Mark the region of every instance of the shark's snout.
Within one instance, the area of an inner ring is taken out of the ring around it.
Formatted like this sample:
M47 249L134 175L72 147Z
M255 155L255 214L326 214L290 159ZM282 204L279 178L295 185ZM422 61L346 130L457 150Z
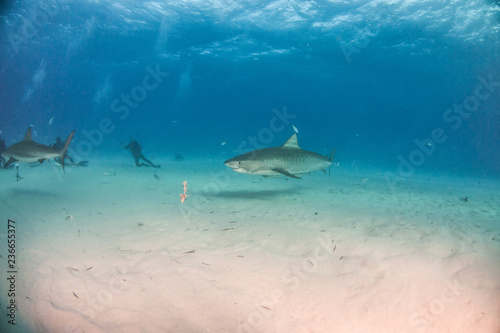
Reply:
M238 168L239 162L233 159L230 159L226 161L225 160L224 164L229 167L232 168Z
M224 162L225 165L231 168L232 168L233 171L241 173L247 173L247 171L242 167L241 162L241 161L235 159L235 157Z

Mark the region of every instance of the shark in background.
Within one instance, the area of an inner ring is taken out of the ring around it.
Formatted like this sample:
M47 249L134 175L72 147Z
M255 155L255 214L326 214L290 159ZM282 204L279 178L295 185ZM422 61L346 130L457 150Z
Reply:
M31 127L29 127L23 140L12 145L0 154L7 159L3 167L6 168L11 164L18 161L21 162L37 162L43 163L44 160L59 157L61 160L62 167L64 173L64 160L67 150L75 132L74 130L72 131L66 140L63 147L59 149L34 142L32 139L31 131Z
M329 169L333 161L335 151L335 147L329 156L323 156L317 153L305 150L300 147L298 143L297 134L293 134L282 146L255 150L230 159L224 162L225 165L233 169L233 171L246 174L253 174L266 176L279 175L300 179L301 178L296 175L321 170L325 172Z

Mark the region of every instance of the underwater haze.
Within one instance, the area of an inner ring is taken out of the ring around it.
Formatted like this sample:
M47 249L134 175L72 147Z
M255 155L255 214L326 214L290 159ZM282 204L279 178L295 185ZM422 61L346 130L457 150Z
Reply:
M133 135L158 156L173 151L219 154L221 142L227 142L226 151L236 150L241 141L267 127L276 109L289 114L288 121L299 129L301 145L325 154L337 145L339 164L380 167L396 172L403 159L408 161L413 150L421 150L413 160L419 170L498 176L500 172L499 55L500 11L498 2L490 1L249 1L73 1L53 0L43 4L36 1L20 1L4 4L2 9L0 58L3 87L0 92L2 139L20 141L30 123L42 142L47 143L76 129L75 141L71 148L87 159L96 154L111 154L120 149L118 143ZM281 132L259 138L262 146L280 145L293 131L288 127ZM165 74L150 90L139 89L149 68ZM113 130L101 138L93 132L104 118L111 120ZM82 131L96 135L92 145L77 143L86 138ZM442 129L442 143L432 142L432 131ZM424 152L414 140L433 147ZM130 95L129 105L122 100L123 95Z
M495 0L114 0L19 0L0 3L0 332L19 333L71 332L282 333L500 333L500 3Z

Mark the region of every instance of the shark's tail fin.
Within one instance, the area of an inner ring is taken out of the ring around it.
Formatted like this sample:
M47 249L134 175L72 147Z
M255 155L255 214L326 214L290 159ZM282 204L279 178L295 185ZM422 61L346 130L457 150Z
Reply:
M331 162L333 162L334 156L336 149L336 147L332 149L332 151L328 157ZM330 176L331 172L331 166L330 164L328 171L328 175Z
M336 147L334 148L333 149L328 158L329 158L330 161L333 161L335 152L336 151Z
M66 140L63 148L56 152L60 155L63 171L64 172L65 172L65 168L64 161L67 150L70 144L75 132L75 130L73 130L70 134Z

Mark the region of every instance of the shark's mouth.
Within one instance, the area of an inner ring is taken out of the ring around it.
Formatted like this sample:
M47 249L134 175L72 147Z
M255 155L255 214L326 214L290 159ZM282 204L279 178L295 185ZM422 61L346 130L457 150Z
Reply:
M248 173L248 170L240 166L236 165L232 166L228 166L235 172L242 173Z
M240 167L242 166L238 163L233 162L229 160L224 163L224 164L232 169L233 171L242 173L246 173L246 170L244 168Z

